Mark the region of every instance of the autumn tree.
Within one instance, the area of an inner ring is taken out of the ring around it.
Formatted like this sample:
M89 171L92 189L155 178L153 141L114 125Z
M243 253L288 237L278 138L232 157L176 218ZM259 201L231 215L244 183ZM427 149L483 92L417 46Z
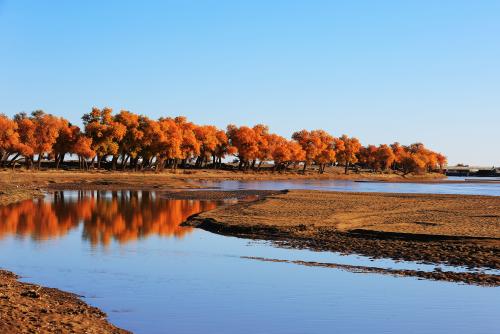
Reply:
M80 168L88 169L87 160L89 159L93 159L96 154L92 147L92 139L85 136L80 132L76 137L76 141L72 148L72 152L78 156Z
M27 167L30 167L34 161L34 156L38 155L38 168L40 167L43 156L48 153L52 152L52 147L57 139L61 122L59 118L49 114L47 114L41 110L33 111L30 117L25 113L19 113L14 116L15 123L16 121L19 138L19 143L17 146L17 154L14 156L13 161L20 155L24 157Z
M254 168L257 160L259 160L258 170L260 168L263 162L267 161L272 159L271 147L269 142L271 134L269 132L269 127L263 124L256 124L252 129L254 133L256 142L257 150L255 157L252 162L252 168Z
M319 154L320 146L319 138L315 138L312 133L304 129L300 131L293 133L292 137L302 148L304 152L303 171L305 172L308 164L312 163L317 155Z
M140 127L140 116L129 111L123 110L113 117L115 122L122 125L125 129L125 133L118 143L118 154L121 159L122 169L125 169L129 159L136 159L141 149L142 140L144 133ZM118 155L113 158L113 168L115 167L118 159Z
M14 167L17 159L20 155L24 158L25 164L27 168L30 168L33 162L34 148L33 150L34 145L35 137L34 139L35 124L27 114L23 112L14 115L14 121L16 122L19 139L19 142L16 148L16 151L14 155L11 160L11 163Z
M4 166L10 162L14 167L23 157L27 167L31 168L37 157L38 168L44 158L54 161L57 169L68 154L77 154L81 167L87 167L87 160L92 159L92 166L97 157L97 167L101 169L101 162L112 156L112 169L120 162L122 169L154 167L158 171L167 166L175 169L181 161L181 167L187 167L195 160L195 166L201 168L207 165L211 158L214 169L223 165L221 160L230 155L235 155L239 161L239 169L259 169L265 161L274 161L274 170L281 171L303 163L303 172L311 163L318 167L319 173L323 173L328 165L336 163L344 166L346 175L350 166L355 164L374 171L391 169L405 173L421 173L442 170L447 163L445 155L426 148L421 142L405 146L396 142L390 145L368 146L362 147L358 139L346 135L336 138L323 130L302 130L293 133L291 140L270 132L269 127L260 123L252 127L228 125L226 132L211 125L198 126L181 116L160 118L156 120L124 110L113 116L111 108L100 109L93 107L91 112L83 115L84 132L66 120L38 110L29 115L20 112L12 120L0 113L0 164Z
M52 149L56 165L56 169L58 169L60 165L64 161L66 154L75 154L78 158L80 168L87 168L87 159L91 159L95 156L95 152L91 148L92 140L83 133L78 126L73 125L66 120L61 118L59 128L59 134L56 141L53 146Z
M218 142L217 133L218 129L214 126L210 125L205 125L203 126L199 126L194 129L195 136L200 145L200 153L196 161L195 165L198 167L203 167L203 165L207 163L208 160L212 158L213 162L213 167L215 168L216 159L215 152L217 148Z
M401 163L403 158L406 156L406 151L404 147L398 142L394 142L394 143L390 145L394 155L394 162L393 169L396 170Z
M374 145L369 145L365 147L361 147L358 153L357 158L360 164L364 166L373 170L376 170L376 163L377 159L376 155L377 151L377 147Z
M440 153L437 153L437 162L440 170L442 171L445 166L446 166L447 162L447 157Z
M165 160L167 160L172 168L177 168L178 159L183 156L182 148L183 140L183 132L175 121L171 118L160 118L159 123L159 137L156 138L156 142L153 143L155 152L157 152L156 163L156 170L158 171L163 169L165 165Z
M304 152L304 164L303 171L305 171L308 164L312 162L316 163L319 167L319 173L323 173L326 165L335 162L336 157L335 146L335 138L323 130L314 130L312 131L302 130L293 134L292 137L302 148Z
M178 167L177 166L177 159L181 159L183 168L185 167L187 162L191 159L200 155L200 144L197 139L194 131L197 126L193 123L187 121L186 117L182 116L179 116L173 119L181 133L181 145L180 156L175 157L174 164L175 164L174 168Z
M15 152L19 145L19 135L17 131L18 127L16 123L3 114L0 114L0 163L2 167L10 156Z
M230 145L236 148L237 152L237 156L239 160L239 169L246 168L250 168L250 162L257 158L258 150L258 143L257 136L252 128L245 126L237 127L233 125L228 125L227 130L227 136L230 142Z
M143 134L141 141L140 149L138 154L142 159L140 166L141 169L153 165L153 160L158 157L161 153L162 146L158 144L165 139L159 121L152 120L145 116L139 116L139 126L140 130ZM133 158L134 167L136 168L139 161L137 156L134 160Z
M222 159L226 157L226 155L233 155L237 153L237 151L236 147L232 146L229 141L229 139L227 136L226 132L222 130L217 130L216 135L217 140L217 144L214 152L215 160L216 160L215 165L219 167L222 165Z
M59 133L55 142L52 147L52 150L56 164L56 169L58 169L60 164L63 162L66 154L74 152L74 148L80 135L80 128L71 124L66 120L61 118L58 129Z
M345 174L349 173L348 172L349 165L357 162L357 155L361 148L361 144L358 139L354 137L350 138L344 134L338 139L336 147L337 159L340 163L345 165Z
M377 169L380 168L383 170L389 169L393 163L395 159L395 156L392 150L388 145L384 144L382 144L377 148L376 157L375 157Z
M114 121L111 108L105 108L101 109L94 107L90 113L84 115L82 118L84 124L86 136L92 139L92 144L91 148L96 154L99 170L101 166L101 161L110 155L114 157L119 153L119 143L126 133L126 127L121 123Z

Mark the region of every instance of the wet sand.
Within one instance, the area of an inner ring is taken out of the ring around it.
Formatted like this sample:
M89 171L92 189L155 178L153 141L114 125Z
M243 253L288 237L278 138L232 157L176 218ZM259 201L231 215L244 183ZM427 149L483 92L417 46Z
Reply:
M309 191L294 190L286 193L270 195L260 200L222 207L190 217L185 225L194 226L217 233L248 238L272 240L285 247L304 248L323 251L334 251L344 253L354 253L377 258L386 258L476 268L500 269L500 197L484 196L409 194L358 193Z
M130 332L118 328L109 323L104 312L83 302L77 295L55 289L42 287L32 284L19 282L17 276L7 271L0 270L0 333L61 333L124 334Z

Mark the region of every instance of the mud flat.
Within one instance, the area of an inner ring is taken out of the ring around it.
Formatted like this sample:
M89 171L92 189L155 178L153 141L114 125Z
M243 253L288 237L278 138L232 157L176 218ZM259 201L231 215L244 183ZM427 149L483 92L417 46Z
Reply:
M8 271L0 270L0 333L95 333L125 334L130 332L115 327L106 320L106 314L98 309L83 302L77 295L51 288L42 287L32 284L19 282L17 276Z
M486 196L409 194L330 192L294 190L284 193L269 195L262 199L252 202L247 202L222 207L190 217L185 224L222 234L250 238L272 240L286 247L305 248L316 250L359 254L376 258L386 258L474 268L486 268L498 270L500 266L500 197ZM499 282L499 276L493 275L493 282Z

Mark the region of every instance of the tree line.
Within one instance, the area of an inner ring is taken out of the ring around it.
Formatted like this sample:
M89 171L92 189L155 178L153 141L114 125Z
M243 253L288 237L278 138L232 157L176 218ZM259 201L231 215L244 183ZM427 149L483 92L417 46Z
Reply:
M260 170L265 162L273 163L272 171L283 171L291 168L305 171L308 166L317 166L318 172L322 174L327 166L337 165L345 167L345 174L352 167L381 171L390 169L404 173L441 170L446 163L446 157L425 147L421 142L405 146L398 143L363 146L357 138L345 135L335 137L323 130L302 130L293 133L291 140L270 132L268 126L259 124L252 127L229 125L223 130L211 125L197 125L182 117L162 117L156 120L124 110L114 115L111 108L94 108L82 116L83 130L60 117L37 110L30 114L18 113L12 119L0 113L0 166L13 168L22 165L29 169L41 167L42 161L50 161L57 170L69 155L77 156L80 169L98 168L143 170L150 169L160 171L166 168L227 168L223 160L234 155L239 170Z

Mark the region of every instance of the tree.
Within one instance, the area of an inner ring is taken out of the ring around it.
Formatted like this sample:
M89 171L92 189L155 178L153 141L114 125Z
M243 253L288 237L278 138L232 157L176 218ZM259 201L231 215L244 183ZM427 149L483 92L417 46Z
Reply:
M187 121L186 117L179 116L174 119L174 121L178 127L181 132L181 147L180 156L175 158L174 164L175 164L174 168L177 168L177 158L180 158L182 161L182 166L185 167L188 160L194 157L199 156L200 152L200 144L197 139L194 131L197 126L193 123Z
M61 125L62 120L52 115L44 113L41 109L33 112L31 118L33 122L34 126L33 140L33 149L34 153L38 155L38 168L40 168L42 156L47 153L52 151L52 147L56 141L59 134L59 129Z
M160 118L159 122L160 132L156 142L153 143L155 152L157 152L156 165L156 170L163 170L165 159L170 159L170 167L177 168L177 160L183 156L182 148L183 140L183 135L182 131L174 120L170 118Z
M12 120L3 114L0 114L0 163L3 167L9 156L15 152L19 145L19 135L17 131L18 125Z
M250 166L250 161L257 159L258 149L258 145L257 136L254 130L246 126L237 127L233 125L228 125L227 130L227 136L229 139L230 145L237 149L237 156L239 160L239 169L246 168L247 170Z
M255 157L252 162L252 168L255 167L256 161L258 158L259 162L258 168L259 170L263 162L267 161L272 159L271 148L269 141L270 139L269 129L268 126L261 124L257 124L251 129L254 131L257 149L257 154L256 152Z
M350 138L345 134L340 137L337 146L336 144L337 159L339 162L345 165L345 174L349 173L348 172L349 165L357 162L357 155L361 148L361 144L358 139L354 137Z
M101 110L95 107L94 107L90 113L83 115L82 119L84 124L86 136L92 139L92 144L91 148L96 154L98 166L99 170L101 166L101 161L110 155L115 156L119 150L119 143L126 133L126 127L120 123L113 120L112 113L112 109L106 107Z
M304 153L303 168L304 173L308 164L313 162L315 158L319 153L320 147L319 138L315 138L312 133L304 129L300 131L293 133L292 138L301 146Z
M445 156L440 153L438 153L437 156L437 160L439 167L440 170L442 171L444 167L447 163L447 160L446 156Z
M361 147L358 153L357 159L363 166L369 168L373 170L376 170L377 166L376 165L377 159L376 155L377 151L377 147L373 145L369 145L366 147Z
M394 162L393 169L396 170L401 163L403 158L406 156L406 152L404 147L398 142L394 142L394 143L390 145L394 155Z
M33 162L34 148L33 150L35 140L34 136L35 126L34 122L28 117L26 113L22 112L14 116L14 120L17 125L17 129L19 137L19 143L15 149L16 153L10 162L15 166L16 160L19 155L23 156L25 161L26 167L30 168Z
M380 168L384 170L390 168L393 163L395 159L395 156L392 150L388 145L384 144L380 145L377 149L376 156L376 164L377 168Z
M79 158L80 168L88 168L86 159L93 159L96 154L92 149L92 139L84 136L81 132L76 137L76 141L73 146L72 153L76 154Z
M125 110L121 110L120 113L114 116L114 121L119 124L123 125L125 132L118 144L118 153L121 158L122 169L126 169L125 168L129 159L135 159L141 150L142 140L144 133L140 127L140 116ZM116 165L117 157L115 157L113 163L113 167Z
M209 159L213 157L213 167L215 168L216 159L215 152L217 148L218 142L217 133L218 129L214 126L208 125L199 126L194 129L195 136L200 145L200 153L195 163L197 167L203 167L203 164L206 164Z
M304 152L304 164L303 171L305 172L306 168L309 163L314 162L319 166L319 173L323 173L326 165L334 162L336 157L335 148L335 138L323 130L314 130L312 131L302 130L293 134L292 137L302 148Z
M145 116L139 116L139 126L140 130L143 134L141 141L140 149L138 155L142 158L142 162L140 166L141 170L142 169L147 166L151 166L153 164L153 160L160 155L162 147L158 144L163 140L163 134L162 129L159 122L155 120L152 120ZM137 156L134 160L134 164L136 168L139 160Z
M56 169L58 169L60 164L64 161L64 158L67 153L74 153L75 146L80 136L80 131L79 127L72 125L66 120L61 118L58 130L59 132L58 136L55 142L52 147L53 154L55 158L56 165Z
M227 155L233 155L237 153L237 151L236 147L232 146L230 143L225 131L221 130L216 131L217 144L214 153L216 161L216 165L220 168L222 164L222 159Z

